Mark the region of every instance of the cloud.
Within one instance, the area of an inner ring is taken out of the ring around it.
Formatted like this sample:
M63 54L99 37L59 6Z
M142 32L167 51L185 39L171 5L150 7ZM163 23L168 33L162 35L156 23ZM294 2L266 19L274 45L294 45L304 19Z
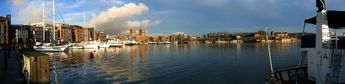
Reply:
M117 34L122 33L129 29L128 20L133 17L136 16L140 15L145 12L149 10L149 8L145 5L141 3L137 4L133 3L127 3L129 4L125 4L121 7L118 7L114 6L110 8L105 11L103 11L97 15L92 18L90 22L88 22L88 25L93 25L94 23L97 27L96 28L101 31L105 32L109 34Z
M11 0L11 3L10 1L13 11L14 18L15 18L22 21L26 23L32 23L41 22L42 20L42 3L39 2L35 0ZM37 5L38 4L40 5Z
M128 22L129 27L134 28L149 28L147 27L157 25L162 21L158 20L153 20L145 19L143 20L129 21Z

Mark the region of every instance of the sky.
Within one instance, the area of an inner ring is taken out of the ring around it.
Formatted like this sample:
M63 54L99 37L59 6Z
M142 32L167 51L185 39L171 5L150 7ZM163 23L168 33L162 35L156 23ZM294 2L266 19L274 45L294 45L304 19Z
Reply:
M56 10L56 22L79 25L87 27L96 27L97 30L105 32L109 34L123 34L128 33L129 28L145 28L149 34L170 34L174 32L184 32L188 34L203 34L211 32L253 32L264 29L266 27L272 31L302 32L303 23L304 19L312 17L316 14L315 0L55 0ZM0 0L0 15L3 16L7 14L12 14L12 24L28 24L42 22L43 2L45 5L45 19L47 23L52 22L52 0ZM328 10L345 10L345 0L326 0L326 6ZM85 13L85 26L83 17Z

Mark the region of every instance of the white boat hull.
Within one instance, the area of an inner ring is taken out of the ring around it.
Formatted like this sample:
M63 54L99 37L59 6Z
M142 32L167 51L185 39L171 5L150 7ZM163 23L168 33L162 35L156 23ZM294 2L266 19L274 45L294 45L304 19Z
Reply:
M101 48L109 48L111 46L108 44L102 44L98 46Z
M75 49L83 49L83 46L73 46L70 48Z
M122 44L109 44L110 47L121 47L125 45Z
M61 52L65 51L68 47L69 46L34 46L34 50L41 52Z
M92 45L84 45L84 49L97 49L98 47L98 45L94 45L90 44Z

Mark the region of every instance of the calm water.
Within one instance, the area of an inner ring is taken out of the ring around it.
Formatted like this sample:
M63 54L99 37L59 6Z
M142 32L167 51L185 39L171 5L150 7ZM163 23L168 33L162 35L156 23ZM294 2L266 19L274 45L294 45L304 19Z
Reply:
M263 44L200 44L196 45L146 45L128 46L121 48L93 49L88 50L78 49L73 49L65 53L50 53L50 76L51 83L65 83L63 84L90 83L106 84L117 83L135 83L174 84L189 84L194 83L221 84L227 84L231 83L236 84L260 84L264 83L264 77L269 68L267 52L267 47ZM299 57L299 46L296 42L291 44L272 44L272 51L274 67L292 65L297 65Z

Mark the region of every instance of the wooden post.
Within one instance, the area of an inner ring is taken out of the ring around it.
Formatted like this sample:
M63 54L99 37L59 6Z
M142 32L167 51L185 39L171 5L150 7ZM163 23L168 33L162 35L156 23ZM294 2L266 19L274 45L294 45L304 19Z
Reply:
M49 83L50 78L49 66L49 56L45 54L33 51L29 51L27 52L23 52L24 60L24 66L23 68L26 78L28 82L33 84L42 83Z

